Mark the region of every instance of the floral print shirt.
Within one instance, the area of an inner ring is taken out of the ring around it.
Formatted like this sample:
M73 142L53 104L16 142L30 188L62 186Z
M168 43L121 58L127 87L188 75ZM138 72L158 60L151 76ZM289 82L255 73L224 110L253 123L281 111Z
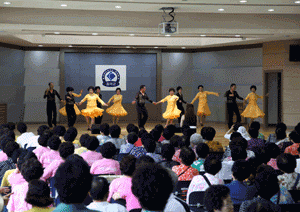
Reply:
M180 165L176 166L175 165L172 169L172 171L173 171L179 176L178 181L191 181L195 175L196 176L200 174L199 173L197 169L187 166L183 164Z
M294 172L292 173L285 173L282 175L280 175L277 177L280 184L280 186L284 186L287 190L292 190L292 189L294 186L295 185L298 174L299 173ZM300 190L300 180L299 180L296 187L296 190Z

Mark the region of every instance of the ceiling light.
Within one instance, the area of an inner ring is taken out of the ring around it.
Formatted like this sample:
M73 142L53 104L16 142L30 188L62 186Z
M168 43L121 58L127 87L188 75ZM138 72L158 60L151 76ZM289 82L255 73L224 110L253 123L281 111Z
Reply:
M59 32L54 32L54 34L58 35L59 34L61 33Z
M235 37L240 37L240 35L235 35Z
M134 36L136 34L129 34L130 36Z
M153 48L157 48L159 47L155 47Z
M206 37L206 35L199 35L202 37Z
M222 8L218 9L218 11L225 11L223 10L225 9Z
M61 7L67 7L67 4L61 4Z
M248 1L246 0L240 0L240 3L246 3Z
M10 5L12 3L10 2L5 2L2 4L6 5Z
M123 7L119 6L115 6L116 9L121 9Z
M126 48L130 48L130 46L126 46Z
M269 12L273 12L275 10L273 9L268 9Z
M74 47L71 45L67 46L70 47Z
M43 47L43 45L38 45L39 47Z
M186 47L181 47L182 49L186 49Z
M97 35L99 34L97 33L92 33L92 35L96 36Z
M164 35L168 37L170 36L172 36L168 34Z
M300 1L295 1L295 3L300 4Z

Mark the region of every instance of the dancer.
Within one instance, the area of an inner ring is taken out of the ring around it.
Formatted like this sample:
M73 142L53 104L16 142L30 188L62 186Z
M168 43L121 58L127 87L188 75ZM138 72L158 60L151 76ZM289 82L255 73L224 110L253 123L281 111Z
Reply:
M241 118L238 107L236 102L236 98L243 100L243 98L239 96L237 92L236 91L236 84L231 84L230 89L231 90L226 91L226 92L224 96L225 97L227 98L227 103L228 121L228 128L230 129L233 124L233 113L235 113L237 117L237 122L235 123L239 123L241 122Z
M88 127L88 130L91 130L91 126L93 125L95 121L95 117L102 116L104 110L97 107L97 99L102 105L107 106L107 104L101 99L100 99L98 95L94 93L95 88L92 86L91 85L88 89L89 93L83 98L79 104L80 105L82 105L83 102L87 101L87 105L86 109L81 110L82 115L85 116ZM89 125L89 116L91 118L91 122Z
M95 93L100 97L98 98L102 99L102 94L99 92L101 92L101 88L98 86L95 87ZM102 122L102 120L103 116L99 116L101 117L96 117L95 120L95 124L96 124L100 125ZM102 108L102 106L100 102L98 100L97 102L97 106L98 108Z
M258 107L257 103L257 99L259 98L263 99L264 96L260 96L256 94L256 91L257 89L255 85L253 85L250 87L251 93L248 94L244 101L246 103L248 99L249 101L249 103L245 109L242 113L241 116L245 117L246 118L250 118L252 124L253 120L259 117L263 118L265 115L262 110ZM265 97L268 97L268 94L266 94Z
M57 109L56 106L55 100L55 96L57 96L60 101L63 102L63 101L60 96L56 90L54 90L54 86L53 82L51 82L48 84L49 88L47 88L44 94L44 99L47 98L47 105L46 110L47 112L48 124L51 129L54 126L52 125L56 126Z
M121 103L122 103L123 96L121 94L121 89L119 88L116 89L116 94L110 98L107 104L108 106L112 100L114 103L111 107L107 108L106 112L110 115L114 116L113 117L113 125L118 124L119 118L119 117L126 116L128 114L126 110L123 107Z
M183 108L183 103L185 104L188 102L184 101L182 93L182 87L180 86L178 86L176 90L177 90L177 94L176 94L179 98L179 100L177 102L177 108L182 111L181 112L179 119L178 117L178 122L180 125L182 116L183 115L185 114L184 106Z
M74 88L70 87L67 87L66 90L67 94L65 96L66 105L58 111L63 115L68 117L68 127L73 127L76 121L76 116L81 114L81 113L76 104L75 101L74 97L81 97L83 90L80 91L80 94L72 93L74 92Z
M199 85L198 88L199 91L191 103L192 105L197 99L199 100L198 107L197 115L200 117L200 122L201 126L204 126L204 124L206 116L210 116L211 115L211 111L209 109L207 102L207 95L212 95L219 96L219 93L211 92L207 91L203 91L203 85Z
M163 113L163 118L168 120L167 121L165 127L166 127L170 124L172 124L173 120L174 119L180 117L181 110L178 109L177 106L176 102L179 100L179 97L175 95L174 96L175 90L174 88L170 88L169 91L169 95L160 101L156 103L153 104L157 104L156 105L167 101L168 102L167 107L165 113Z
M136 107L138 115L138 124L140 129L144 129L144 127L148 118L148 114L147 110L145 106L145 102L146 100L153 104L155 103L151 100L149 98L145 92L146 91L146 87L145 85L141 85L140 87L140 91L136 94L135 99L132 103L133 104L137 103Z

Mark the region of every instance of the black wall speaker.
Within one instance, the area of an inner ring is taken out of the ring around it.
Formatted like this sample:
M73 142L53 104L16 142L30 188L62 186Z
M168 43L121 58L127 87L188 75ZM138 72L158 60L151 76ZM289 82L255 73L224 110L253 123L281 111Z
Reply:
M294 62L300 62L300 45L290 45L289 57L289 61Z

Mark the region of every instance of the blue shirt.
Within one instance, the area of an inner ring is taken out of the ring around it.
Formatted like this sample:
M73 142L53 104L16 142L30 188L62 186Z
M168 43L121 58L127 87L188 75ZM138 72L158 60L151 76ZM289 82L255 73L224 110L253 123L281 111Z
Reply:
M257 190L255 186L253 185L250 186L245 184L242 182L235 180L230 183L224 185L227 186L230 190L230 196L233 203L234 204L242 204L242 202L248 200L252 200L257 194Z
M120 152L121 153L128 153L136 146L132 145L134 144L129 143L121 145Z
M147 152L146 151L143 147L135 147L131 150L130 155L131 155L135 156L137 159L144 155L146 155Z
M110 136L100 135L98 136L97 137L98 141L99 139L99 145L104 145L102 144L106 143L107 139L108 140L112 138Z
M161 155L153 153L146 153L147 156L149 156L154 159L155 162L158 163L162 161L163 159Z
M88 209L84 204L70 204L60 203L53 212L62 212L60 211L69 212L96 212L98 211Z

